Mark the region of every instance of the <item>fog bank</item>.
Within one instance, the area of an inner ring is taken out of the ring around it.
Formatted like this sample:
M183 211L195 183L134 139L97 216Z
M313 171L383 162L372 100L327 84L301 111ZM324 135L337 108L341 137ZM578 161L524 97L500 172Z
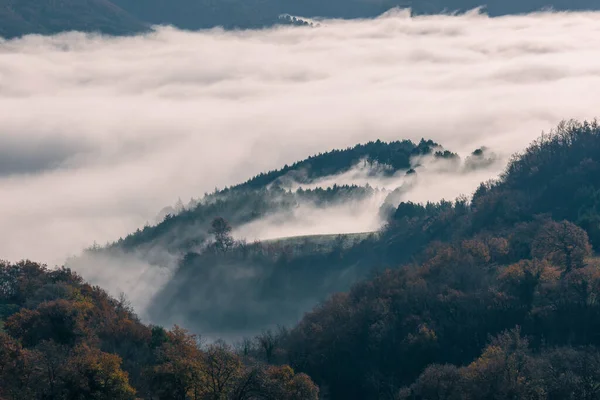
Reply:
M164 27L144 36L114 38L72 33L50 37L34 36L0 43L0 226L6 227L0 237L0 257L10 259L30 258L56 265L95 241L102 245L145 225L163 206L245 180L250 176L331 148L341 148L371 140L432 139L463 156L485 144L505 159L564 118L595 118L600 100L600 13L547 13L489 19L482 15L408 17L407 12L394 12L373 20L342 21L326 20L317 28L289 27L255 31L226 32L219 30L186 32ZM481 180L499 173L499 165L456 186L443 177L432 174L412 199L421 201L436 196L445 185L445 196L469 192Z

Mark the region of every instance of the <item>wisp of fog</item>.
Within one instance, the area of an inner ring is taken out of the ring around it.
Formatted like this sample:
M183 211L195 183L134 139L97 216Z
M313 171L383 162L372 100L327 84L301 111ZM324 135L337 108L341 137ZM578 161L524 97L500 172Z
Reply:
M184 32L165 26L142 36L116 37L71 33L48 37L30 36L0 43L0 224L4 228L0 240L0 257L15 260L27 257L57 265L94 242L112 241L146 224L166 205L239 182L265 170L274 169L316 153L372 140L431 139L464 156L484 144L495 151L502 161L487 169L448 180L443 174L429 173L406 200L424 201L471 193L480 181L497 175L510 155L565 118L595 118L600 100L600 13L548 13L492 18L474 12L465 15L410 17L407 11L397 10L372 20L325 20L317 27L279 27L265 30ZM355 210L327 214L336 219L338 232L373 230L374 219ZM332 220L319 215L301 216L298 229L286 228L285 235L319 233L319 221L330 226ZM266 220L247 234L274 238L271 228L278 222Z

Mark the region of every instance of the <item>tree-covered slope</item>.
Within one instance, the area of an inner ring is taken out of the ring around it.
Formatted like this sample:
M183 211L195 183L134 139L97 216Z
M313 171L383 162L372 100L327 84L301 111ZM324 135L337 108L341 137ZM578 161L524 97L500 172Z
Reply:
M85 283L81 277L66 269L50 270L44 266L28 261L15 264L0 262L0 385L0 398L8 400L71 400L78 399L115 400L153 399L176 400L199 399L231 399L244 400L267 399L314 400L318 399L318 389L306 375L296 373L286 365L268 366L263 356L255 357L236 351L225 342L202 343L199 338L176 326L171 330L142 324L125 299L115 300L100 288Z
M210 222L216 217L223 217L235 228L266 216L291 210L302 204L308 203L316 207L331 207L345 202L360 201L372 195L374 189L366 186L347 185L319 187L319 180L326 178L331 178L355 168L360 164L365 164L377 174L389 175L412 168L411 161L414 157L429 155L436 157L455 156L449 152L443 153L441 146L431 141L422 140L418 144L408 141L384 142L378 141L356 146L342 150L335 150L310 157L280 169L261 174L241 184L220 190L193 201L187 206L180 205L175 209L170 209L162 221L155 225L148 226L114 243L111 247L127 251L140 250L144 251L157 246L174 253L184 253L198 247L209 237L208 230ZM311 184L315 188L299 191L290 190L294 186Z
M594 194L600 187L595 169L600 160L600 128L597 123L571 123L562 124L553 134L544 136L514 158L498 181L482 185L471 200L425 206L407 203L401 204L380 240L372 246L385 259L397 267L356 285L347 293L336 295L307 315L285 339L284 349L291 364L310 374L335 399L499 399L526 398L530 399L599 398L599 393L591 388L600 375L599 303L595 300L600 291L600 263L592 255L593 235L598 227ZM407 251L413 255L411 263L405 263Z

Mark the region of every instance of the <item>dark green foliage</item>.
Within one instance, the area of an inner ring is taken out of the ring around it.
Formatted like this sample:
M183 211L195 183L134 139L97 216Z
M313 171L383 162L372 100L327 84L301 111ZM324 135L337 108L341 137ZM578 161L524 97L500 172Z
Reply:
M297 183L310 183L319 178L331 175L336 175L348 171L362 161L372 165L383 165L389 167L387 171L390 175L399 170L411 168L411 157L430 154L441 146L432 141L422 139L418 145L409 140L390 142L383 142L379 140L362 145L358 145L344 150L336 150L316 155L278 170L259 175L240 185L241 188L263 188L290 174Z

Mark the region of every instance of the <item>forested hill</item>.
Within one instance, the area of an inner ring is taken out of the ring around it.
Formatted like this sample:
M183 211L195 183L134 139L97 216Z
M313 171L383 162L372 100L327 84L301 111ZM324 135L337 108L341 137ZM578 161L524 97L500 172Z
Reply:
M112 298L103 289L86 284L81 277L67 269L50 270L42 265L27 261L14 264L0 262L0 398L8 400L118 400L153 399L176 400L199 399L232 399L243 400L266 399L297 400L318 400L318 389L306 375L296 373L286 365L269 366L264 356L245 354L222 342L203 344L198 337L177 326L170 330L143 324L125 300Z
M99 32L115 35L132 34L147 30L153 25L172 25L179 28L193 30L212 28L219 26L229 29L240 28L258 28L298 22L288 18L281 18L282 15L296 15L306 17L347 18L370 18L375 17L395 7L412 8L413 14L434 14L443 12L466 11L483 5L491 16L524 13L551 8L558 10L599 10L600 4L595 0L489 0L484 2L477 0L316 0L297 1L293 0L140 0L65 0L61 1L41 0L0 0L0 37L11 38L33 33L48 34L76 30L87 32Z
M164 219L156 225L145 227L113 244L110 248L119 248L127 251L142 250L157 246L178 254L183 253L199 246L209 237L208 232L210 222L217 216L225 218L233 227L238 227L269 215L292 210L302 203L307 203L320 207L337 205L344 202L364 200L373 194L375 189L369 186L343 185L320 187L318 183L320 179L330 178L360 166L365 166L375 174L391 175L400 171L409 171L412 166L411 161L416 157L428 155L439 158L452 158L458 156L432 141L423 139L417 144L407 140L387 143L379 140L341 150L336 150L316 155L277 170L258 175L244 183L209 194L198 200L193 200L186 206L180 204L163 211ZM314 184L315 188L301 191L290 191L293 185Z
M370 280L356 284L349 292L336 295L307 315L293 331L282 339L282 348L291 364L310 374L335 399L531 399L600 398L596 383L600 380L600 303L600 263L593 250L598 248L600 174L600 126L596 123L571 123L562 124L553 134L543 136L510 163L498 181L482 185L470 201L422 205L403 203L372 249L395 267ZM407 254L412 254L411 262L406 264Z
M411 168L411 160L416 157L434 154L439 157L448 157L456 154L444 154L444 149L438 144L431 140L422 139L417 145L409 140L385 142L379 140L341 150L334 150L316 155L295 163L290 166L286 165L281 169L263 173L232 189L242 189L247 188L256 189L265 188L274 183L286 186L286 178L294 183L307 184L324 177L336 175L346 172L361 162L386 167L379 171L390 175L400 170L407 170Z

